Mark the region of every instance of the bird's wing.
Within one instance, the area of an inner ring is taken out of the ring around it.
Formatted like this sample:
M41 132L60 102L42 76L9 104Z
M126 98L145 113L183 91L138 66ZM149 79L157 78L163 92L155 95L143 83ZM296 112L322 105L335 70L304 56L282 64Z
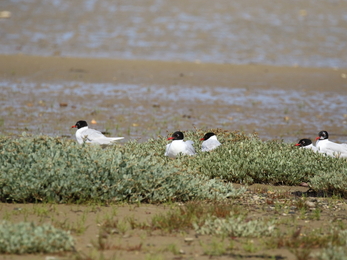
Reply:
M190 140L185 141L186 144L187 154L191 155L195 155L196 153L194 148L193 145L194 142Z
M217 140L207 140L202 143L202 151L208 151L212 150L216 148L220 145L222 144Z
M301 148L311 150L317 152L318 150L318 148L314 146L312 144L305 146L304 146Z
M325 149L333 153L340 154L347 154L347 145L345 144L340 144L332 142L330 142L326 145Z
M101 132L97 130L91 129L87 128L89 129L87 129L81 133L81 137L87 142L92 142L97 139L101 139L106 138Z
M107 137L107 138L112 140L113 141L124 139L124 137Z
M166 150L164 155L167 156L169 155L169 152L171 143L166 145Z

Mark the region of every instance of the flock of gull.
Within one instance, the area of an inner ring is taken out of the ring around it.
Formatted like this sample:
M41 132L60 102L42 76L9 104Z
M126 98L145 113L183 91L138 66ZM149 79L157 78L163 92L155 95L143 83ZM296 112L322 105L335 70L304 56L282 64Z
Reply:
M295 145L306 149L310 149L315 152L321 153L329 156L341 158L347 158L347 144L341 144L329 141L329 136L327 131L320 131L316 140L316 146L313 145L311 139L302 139ZM114 141L124 139L124 137L107 137L100 132L100 131L89 128L86 121L79 121L71 128L77 128L76 135L76 139L79 144L87 143L103 145L108 145L113 143ZM195 155L196 152L193 146L193 140L184 141L184 134L179 131L173 133L168 139L173 141L166 145L165 156L175 158L178 154ZM205 136L199 140L203 141L201 147L201 152L211 151L222 144L217 140L217 137L214 133L210 132L203 135Z
M302 139L295 145L303 148L310 149L315 152L321 153L326 155L329 156L341 158L347 158L347 144L345 143L341 144L333 142L328 139L329 135L327 131L321 131L318 133L318 137L316 137L316 143L315 147L310 139Z

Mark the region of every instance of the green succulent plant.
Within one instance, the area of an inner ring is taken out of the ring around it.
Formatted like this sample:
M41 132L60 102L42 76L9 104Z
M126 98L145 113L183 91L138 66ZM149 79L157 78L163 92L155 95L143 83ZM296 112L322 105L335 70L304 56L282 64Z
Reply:
M61 230L55 228L49 224L45 224L41 226L36 225L30 222L24 222L13 224L7 221L3 221L0 225L0 253L20 254L37 253L54 253L74 250L74 241L72 237L68 232Z
M110 202L135 202L158 203L170 201L181 201L215 199L223 199L242 196L246 188L235 189L231 183L251 184L256 183L291 185L298 185L302 182L309 182L311 189L346 194L347 184L347 164L345 159L328 157L308 150L299 148L279 140L262 141L255 135L248 135L238 132L230 132L217 129L213 129L222 145L211 152L200 152L200 139L204 132L200 130L184 132L186 139L194 140L195 151L199 151L196 156L178 156L175 160L164 156L165 146L168 142L166 138L161 137L140 143L133 140L127 142L123 145L118 144L104 149L100 147L86 144L81 146L70 140L45 136L25 136L15 139L4 136L0 138L0 201L28 202L43 201L83 203L87 201Z

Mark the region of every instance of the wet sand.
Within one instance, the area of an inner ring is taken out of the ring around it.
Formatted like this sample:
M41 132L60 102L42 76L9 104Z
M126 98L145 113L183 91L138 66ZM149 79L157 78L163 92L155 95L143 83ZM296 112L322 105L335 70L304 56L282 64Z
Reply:
M259 88L268 89L288 89L306 91L326 91L346 94L347 78L342 74L347 74L347 69L284 67L261 65L240 65L191 62L180 62L137 60L124 60L89 58L61 57L48 57L17 55L0 55L0 71L2 79L9 80L21 79L40 83L62 81L79 81L89 83L111 83L140 84L145 86L158 85L206 86L213 87L217 86L235 88L245 87L249 89Z
M74 131L69 128L78 120L96 121L95 129L110 132L110 135L125 136L126 140L134 138L143 140L160 135L165 135L177 130L192 130L196 128L220 128L243 131L251 133L256 132L264 139L281 138L293 142L305 137L314 138L319 130L326 129L331 135L331 139L342 142L347 141L347 109L344 113L345 102L343 98L347 89L347 70L322 68L280 67L257 65L240 65L153 61L58 57L46 57L19 55L0 55L0 71L3 93L1 100L2 110L0 117L3 123L0 128L1 133L6 134L26 132L73 137ZM199 91L198 97L193 95Z

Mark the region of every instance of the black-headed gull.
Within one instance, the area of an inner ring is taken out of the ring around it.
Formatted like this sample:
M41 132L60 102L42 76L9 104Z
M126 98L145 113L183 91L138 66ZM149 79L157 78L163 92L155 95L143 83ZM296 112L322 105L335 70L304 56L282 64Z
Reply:
M165 157L166 156L173 158L174 158L180 153L188 155L196 155L195 150L193 146L193 141L188 140L184 142L184 136L182 132L178 131L177 131L172 134L172 137L168 138L168 140L173 140L171 143L166 145Z
M214 133L210 132L209 132L205 134L203 138L199 139L204 142L202 142L202 146L201 151L205 152L206 151L210 151L216 148L222 144L217 140L217 139L216 135Z
M316 152L318 151L317 147L316 147L313 145L311 140L309 139L302 139L296 144L294 145L297 146L298 146L302 148L314 150L312 151Z
M331 153L320 151L317 147L313 145L312 141L309 139L302 139L296 144L295 145L295 146L299 146L301 148L308 149L318 153L330 156L333 156L333 154Z
M71 127L73 128L77 128L77 130L75 134L76 135L76 139L79 144L87 143L104 145L108 145L117 140L120 140L125 138L123 137L107 137L100 132L100 131L88 128L88 125L86 121L81 120L76 123L76 124Z
M340 144L333 142L329 141L329 135L327 131L320 131L317 138L316 139L316 146L320 152L326 153L326 154L335 156L336 157L347 157L347 144Z

